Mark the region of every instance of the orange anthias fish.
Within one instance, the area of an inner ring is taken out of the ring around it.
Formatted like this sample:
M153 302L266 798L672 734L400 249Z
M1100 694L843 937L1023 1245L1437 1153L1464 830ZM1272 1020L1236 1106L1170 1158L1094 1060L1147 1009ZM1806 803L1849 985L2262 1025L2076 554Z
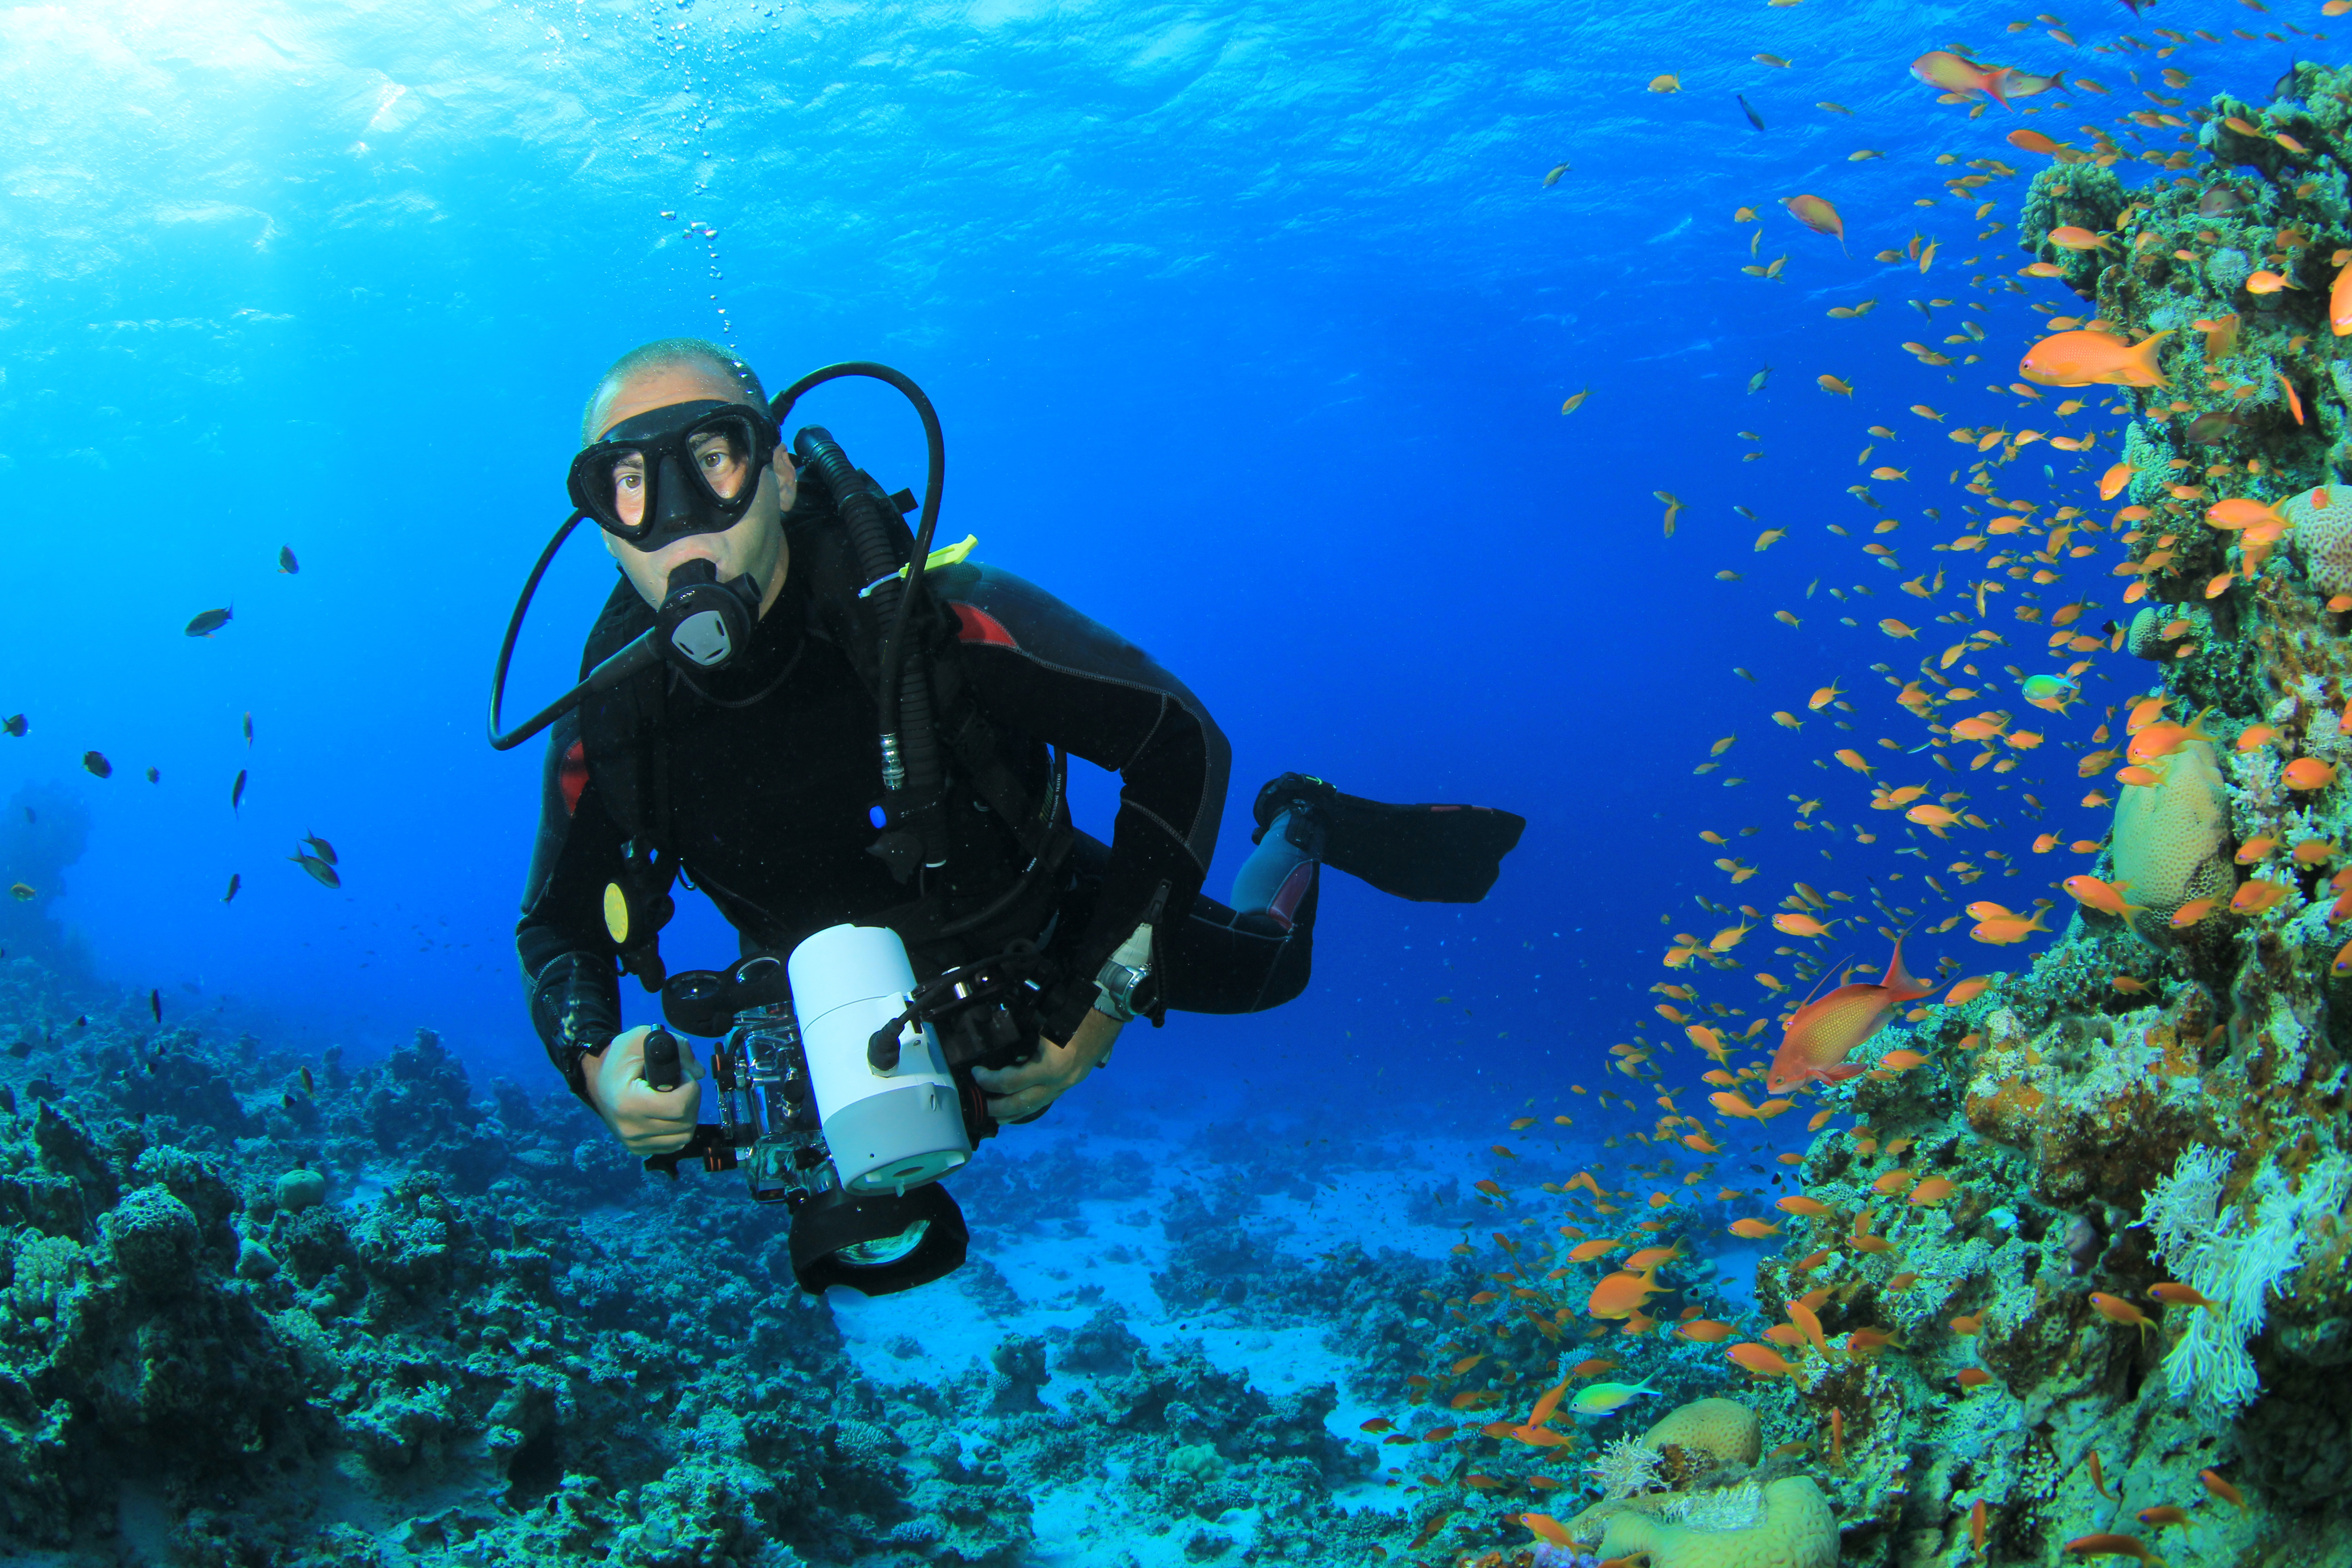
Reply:
M2086 907L2120 918L2127 919L2131 913L2138 912L2142 907L2126 902L2123 893L2129 885L2127 880L2108 882L2083 874L2066 879L2062 889Z
M2090 1302L2100 1314L2118 1325L2134 1327L2140 1331L2144 1340L2147 1330L2157 1325L2137 1307L2125 1300L2105 1293L2095 1292L2089 1296Z
M2189 1286L2173 1281L2159 1281L2149 1288L2148 1296L2166 1305L2205 1309L2218 1316L2219 1310L2216 1304Z
M1649 1297L1662 1292L1666 1288L1656 1284L1654 1274L1618 1272L1605 1277L1595 1286L1587 1305L1588 1315L1599 1319L1626 1320L1632 1318Z
M1987 916L1979 920L1970 931L1972 939L1996 945L2007 945L2023 942L2035 932L2046 932L2048 928L2042 924L2042 910L2036 910L2031 917L2013 915Z
M2004 68L1987 69L1950 51L1936 50L1923 55L1911 63L1911 71L1918 79L1949 92L1985 92L2008 108Z
M2214 739L2201 729L2201 721L2205 714L2201 712L2186 725L2167 721L2156 721L2143 727L2131 736L2126 752L2127 760L2133 763L2143 763L2173 754L2193 742L2202 741L2210 742Z
M1794 1370L1790 1363L1769 1346L1750 1342L1732 1346L1726 1352L1728 1359L1757 1376L1787 1376Z
M1822 198L1810 195L1800 195L1782 199L1782 204L1796 219L1811 230L1838 238L1843 248L1844 242L1843 220L1832 205Z
M2111 384L2140 388L2169 387L2170 384L2158 365L2158 352L2171 331L2160 332L2134 346L2108 334L2086 330L2061 332L2034 344L2020 363L2019 374L2027 381L2047 385L2068 386Z
M2147 1563L2160 1563L2161 1560L2135 1537L2115 1533L2098 1533L2075 1539L2065 1543L2065 1551L2083 1556L2128 1556Z
M1895 1007L1929 994L1937 986L1919 983L1903 969L1900 937L1880 983L1845 984L1803 1006L1790 1019L1767 1079L1767 1091L1779 1095L1812 1080L1834 1084L1863 1074L1866 1067L1844 1061L1848 1054L1876 1033Z

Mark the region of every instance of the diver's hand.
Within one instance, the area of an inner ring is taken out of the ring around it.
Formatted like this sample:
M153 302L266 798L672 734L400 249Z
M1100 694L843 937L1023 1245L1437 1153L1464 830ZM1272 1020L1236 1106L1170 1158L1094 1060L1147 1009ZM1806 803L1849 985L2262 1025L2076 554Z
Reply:
M642 1025L618 1035L603 1052L583 1057L585 1083L593 1107L632 1154L643 1156L673 1152L689 1142L698 1121L702 1072L688 1040L678 1038L679 1062L684 1079L674 1089L657 1093L644 1079L644 1047L652 1026Z
M1090 1008L1066 1045L1040 1037L1038 1056L1029 1063L1007 1068L974 1068L971 1077L987 1094L986 1108L999 1122L1014 1122L1036 1116L1063 1093L1078 1084L1107 1059L1124 1023L1098 1010Z

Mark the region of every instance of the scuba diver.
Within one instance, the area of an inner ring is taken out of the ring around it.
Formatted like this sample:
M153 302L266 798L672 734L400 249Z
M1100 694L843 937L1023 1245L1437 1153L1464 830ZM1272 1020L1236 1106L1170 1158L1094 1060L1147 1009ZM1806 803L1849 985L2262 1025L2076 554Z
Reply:
M618 971L664 991L674 1026L682 993L655 944L677 877L708 896L739 932L747 963L843 927L888 928L915 979L891 1004L944 975L961 996L987 963L1019 977L992 1022L949 1055L972 1138L1034 1118L1103 1064L1132 1017L1259 1011L1297 996L1308 979L1321 864L1407 899L1473 902L1489 890L1525 820L1484 806L1378 804L1290 772L1258 790L1253 850L1223 904L1202 894L1228 784L1229 745L1196 694L1136 647L1018 576L929 546L943 459L936 416L911 382L880 365L830 366L770 402L754 373L725 348L698 339L667 339L634 349L604 374L589 401L569 487L577 511L541 555L500 656L491 732L501 750L547 726L543 805L516 940L534 1026L566 1083L634 1153L674 1157L696 1139L706 1071L689 1048L649 1026L621 1029ZM497 695L529 595L568 531L585 516L596 521L622 574L585 642L582 685L526 725L499 733ZM779 424L805 388L844 372L890 380L924 416L932 465L919 531L908 533L909 492L887 495L815 426L783 445ZM1123 789L1108 845L1071 823L1064 782L1069 754L1121 774ZM888 1028L874 1036L875 1074L898 1058Z

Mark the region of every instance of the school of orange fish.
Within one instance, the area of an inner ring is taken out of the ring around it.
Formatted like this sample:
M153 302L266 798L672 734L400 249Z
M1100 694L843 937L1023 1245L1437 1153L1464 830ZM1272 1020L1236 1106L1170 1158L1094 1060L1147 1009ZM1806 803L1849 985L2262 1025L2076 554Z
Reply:
M1913 1348L1892 1331L1865 1326L1832 1339L1819 1314L1832 1300L1852 1300L1859 1281L1834 1277L1874 1258L1878 1289L1908 1289L1918 1276L1902 1268L1870 1207L1850 1215L1800 1191L1777 1198L1778 1222L1760 1212L1728 1220L1727 1237L1741 1243L1783 1241L1781 1225L1801 1220L1831 1242L1790 1267L1829 1281L1786 1303L1785 1322L1749 1325L1704 1317L1696 1305L1666 1321L1646 1311L1688 1249L1703 1245L1702 1202L1760 1209L1763 1194L1718 1184L1717 1166L1735 1152L1796 1167L1805 1156L1774 1141L1768 1126L1812 1086L1920 1070L1966 1070L1905 1047L1872 1058L1864 1047L1891 1019L1932 1020L1936 1008L1958 1007L1999 983L1998 974L1960 979L1936 994L1960 965L1947 959L1936 979L1915 979L1903 960L1903 936L1926 917L1889 898L1875 879L1861 895L1797 880L1770 913L1754 904L1700 898L1701 907L1728 921L1710 935L1676 933L1654 1012L1709 1063L1699 1077L1711 1119L1679 1102L1691 1086L1669 1086L1672 1039L1643 1034L1611 1047L1612 1069L1641 1084L1654 1117L1632 1094L1570 1086L1642 1124L1613 1132L1603 1148L1641 1144L1658 1157L1542 1184L1558 1203L1557 1238L1494 1231L1489 1288L1459 1298L1424 1292L1458 1336L1437 1349L1444 1370L1410 1379L1415 1405L1442 1408L1441 1425L1402 1431L1389 1417L1363 1424L1384 1442L1425 1453L1481 1437L1496 1440L1505 1461L1475 1469L1470 1451L1418 1474L1412 1484L1446 1501L1423 1525L1416 1551L1438 1537L1462 1490L1539 1497L1574 1485L1540 1468L1576 1455L1584 1437L1558 1428L1563 1411L1601 1417L1649 1392L1647 1385L1595 1381L1669 1338L1711 1347L1750 1380L1790 1378L1809 1360L1858 1361ZM1925 736L1839 746L1815 765L1854 777L1861 819L1841 827L1822 813L1824 799L1796 796L1793 827L1865 846L1901 836L1913 875L1948 905L1996 868L2010 877L2055 853L2095 855L2100 842L2042 833L2021 854L1988 844L1935 864L1966 839L1990 840L2003 823L1958 785L1966 774L2014 797L2019 816L2040 817L2043 802L2024 786L2049 787L2020 770L2068 749L2075 752L2085 808L2113 804L2102 774L2126 785L2157 783L2165 759L2206 736L2198 716L2168 712L2166 698L2108 705L2079 742L2053 733L2079 704L2100 654L2119 650L2126 628L2099 622L2094 595L2065 584L2069 572L2097 554L2102 538L2148 548L2113 569L2126 606L2147 598L2147 576L2174 560L2175 531L2207 526L2231 536L2242 564L2205 586L2209 599L2254 570L2290 527L2273 508L2229 494L2233 473L2261 473L2261 458L2169 476L2171 500L2161 510L2128 504L2103 521L2088 509L2114 500L2134 476L2127 463L2101 464L2095 455L2137 411L2127 393L2105 410L2084 395L2045 400L2044 388L2165 389L2164 348L2173 332L2129 342L2115 323L2065 313L2080 304L2069 294L2053 302L2032 297L2065 269L2043 260L2003 266L1996 256L1969 256L1967 289L2024 295L2049 331L2023 352L2012 381L1986 388L2011 402L2012 413L1972 426L1925 404L1909 405L1916 436L1934 431L1959 445L1963 464L1951 471L1965 521L1927 552L1949 559L1907 577L1889 536L1903 526L1864 483L1851 492L1874 514L1862 549L1952 640L1901 672L1886 661L1872 665ZM2147 105L2128 108L2111 125L2082 124L2080 145L2020 124L2006 144L2039 165L2094 162L2104 168L2132 161L2157 179L2192 164L2200 124L2214 116L2176 95L2192 79L2180 64L2199 42L2220 43L2217 34L2154 28L2155 43L2126 36L2098 69L2045 75L1983 64L1968 49L1932 50L1911 64L1911 73L1971 118L2079 111L2060 93L2114 98L2118 69ZM1996 241L1999 185L2024 173L2004 158L1944 153L1934 161L1953 173L1919 207L1969 205L1978 243ZM1869 1187L1896 1211L1935 1209L1960 1192L1949 1177L1900 1163L1912 1140L1881 1140L1859 1123L1848 1131L1858 1153L1896 1162ZM2052 931L2044 914L2059 906L2050 896L2020 911L1976 899L1926 930L1969 925L1969 937L1996 948ZM2078 488L2081 504L2046 505L2005 495L2004 470L2037 446L2070 456L2053 484ZM1906 342L1903 349L1957 384L1960 370L1993 355L1985 331L1964 314L1940 346ZM1874 982L1843 974L1822 951L1872 910L1879 940L1893 944ZM1790 732L1817 721L1852 731L1855 704L1839 679L1770 720ZM2288 889L2258 876L2227 901L2193 900L2171 918L2176 928L2274 904ZM1827 993L1799 1001L1789 981L1748 968L1737 955L1758 928L1767 925L1786 942L1772 952L1799 982L1840 979ZM2044 654L2063 671L2031 676L2016 663L1990 667L2011 638L1995 628L1996 610L2011 603L2016 628L2046 637ZM2085 875L2053 879L2055 889L2084 907L2125 917L2137 911L2125 885ZM1904 438L1888 422L1869 425L1857 460L1882 485L1906 484L1929 463L1868 467ZM1846 220L1831 202L1809 193L1780 199L1803 228L1844 246ZM2352 250L2333 257L2328 325L2336 336L2352 334ZM2157 1559L2134 1535L2101 1532L2065 1543L2075 1556ZM2286 254L2309 237L2282 232L2271 267L2253 272L2243 287L2257 295L2294 286ZM2158 1324L2135 1301L2099 1292L2089 1301L2120 1332L2146 1333ZM1744 269L1749 276L1780 279L1790 257L1762 259L1763 223L1755 206L1739 206L1737 224L1755 225ZM1709 827L1699 834L1735 888L1763 873L1732 853L1733 838ZM2317 757L2292 759L2284 782L2296 791L2332 787L2336 769ZM1879 263L1914 266L1925 275L1946 239L1915 234ZM2148 1291L2152 1307L2174 1311L2216 1310L2193 1289L2171 1280ZM2108 250L2121 237L2062 226L2049 245L2068 251ZM2159 1541L2166 1528L2188 1529L2185 1506L2151 1507L2136 1516ZM1744 978L1768 994L1702 998L1699 980ZM2077 48L2076 41L2051 14L2009 25ZM1513 1515L1538 1541L1570 1543L1551 1514ZM2235 316L2194 324L2224 356L2239 328ZM1918 644L1926 629L1888 616L1874 625L1894 645ZM2241 1494L2214 1469L2201 1472L2217 1503L2244 1510ZM1823 393L1856 400L1869 378L1822 374ZM2303 844L2291 852L2305 868L2340 857L2335 844ZM1816 1447L1833 1467L1844 1437L1835 1411ZM1517 1201L1494 1177L1475 1184L1481 1201L1507 1211ZM2352 868L2335 879L2335 919L2352 917ZM1538 1359L1550 1372L1529 1378L1514 1334L1538 1336ZM1967 1529L1980 1560L1988 1536L1987 1504L1979 1501ZM1616 1336L1619 1355L1577 1353L1570 1342ZM2257 865L2278 845L2258 838L2238 849L2240 865ZM2163 629L2178 653L2192 647L2195 627L2186 619ZM2235 740L2242 750L2273 744L2276 731L2258 725ZM1962 1395L1993 1381L1980 1366L1956 1374ZM1715 741L1701 774L1723 766L1736 736ZM2147 980L2118 973L2111 982L2120 993L2147 992ZM1865 317L1874 299L1828 310L1836 320ZM1670 539L1683 503L1660 489ZM2280 390L2297 425L2303 402L2288 377ZM1663 74L1647 84L1656 93L1680 91L1680 77ZM1744 1125L1757 1135L1752 1150L1726 1149ZM1827 592L1849 610L1870 588ZM2095 1451L2087 1459L2094 1487L2108 1497ZM1951 299L1911 302L1930 321ZM1978 1321L1955 1317L1948 1326L1965 1342ZM1492 1148L1499 1170L1520 1156L1503 1143ZM2264 134L2234 116L2224 122L2234 135ZM1522 1417L1515 1384L1538 1389ZM2185 402L2150 408L2153 418L2188 412ZM1763 552L1787 535L1778 527L1756 540ZM1541 1119L1522 1115L1509 1124L1524 1137ZM1822 1109L1809 1119L1810 1135L1838 1113ZM1804 618L1783 605L1774 617L1790 627ZM2336 959L2336 973L2352 973L2352 943ZM2352 11L2352 0L2327 0L2322 14ZM1923 509L1928 525L1952 526L1936 507ZM2305 151L2281 132L2271 138L2287 153ZM1938 790L1927 768L1939 769L1955 787ZM2005 684L2017 691L2017 709L1999 700ZM1958 1042L1961 1055L1983 1043L1975 1033ZM1562 407L1570 414L1591 394L1580 391ZM1759 1037L1782 1025L1768 1054ZM1481 1252L1465 1235L1455 1254ZM1830 525L1832 536L1854 537L1846 525Z

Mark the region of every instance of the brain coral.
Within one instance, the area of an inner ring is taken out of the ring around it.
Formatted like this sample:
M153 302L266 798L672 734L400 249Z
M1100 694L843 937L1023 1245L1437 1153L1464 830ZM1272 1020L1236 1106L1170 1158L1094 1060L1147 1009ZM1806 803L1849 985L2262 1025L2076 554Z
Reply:
M188 1206L163 1187L150 1187L134 1192L103 1220L103 1227L121 1272L138 1289L158 1296L175 1293L193 1282L202 1239L199 1221Z
M2326 597L2352 592L2352 489L2335 487L2305 492L2279 504L2276 510L2294 526L2290 534L2312 587ZM2329 502L2325 507L2316 503L2323 496Z
M2166 921L2184 903L2195 898L2226 896L2233 885L2225 792L2212 744L2194 740L2152 766L2162 776L2157 785L2124 785L2116 805L2113 843L2115 879L2126 885L2126 900L2147 910L2150 921Z
M1723 1463L1753 1466L1762 1451L1759 1418L1745 1405L1727 1399L1706 1398L1688 1403L1675 1409L1652 1426L1643 1440L1644 1447L1662 1451L1669 1446L1703 1450Z
M1840 1532L1822 1490L1809 1478L1790 1476L1761 1488L1762 1518L1746 1528L1706 1528L1696 1522L1675 1524L1633 1508L1612 1516L1599 1552L1605 1560L1647 1552L1654 1568L1836 1568Z

